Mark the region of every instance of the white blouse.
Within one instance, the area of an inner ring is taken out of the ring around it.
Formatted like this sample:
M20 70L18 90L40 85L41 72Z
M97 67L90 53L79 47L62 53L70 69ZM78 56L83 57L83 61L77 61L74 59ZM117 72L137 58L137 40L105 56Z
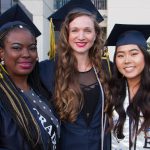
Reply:
M122 140L116 138L112 132L112 143L111 147L112 146L111 150L141 150L146 150L150 149L150 127L147 131L147 137L145 137L145 135L143 131L142 130L135 140L134 136L135 138L135 135L132 135L132 132L131 134L132 138L133 146L129 149L129 132L130 132L129 128L129 118L130 117L126 116L126 120L124 126L123 133L125 137L123 138L125 139L120 139ZM124 106L125 110L126 110L129 104L129 97L128 90L127 88L126 97L124 102ZM113 114L113 119L114 123L117 121L118 117L118 115L116 111L114 111ZM139 128L142 121L142 117L141 118L139 124ZM136 146L134 147L135 142L136 142ZM131 126L130 128L132 128L132 123L130 126ZM142 114L140 115L142 116Z

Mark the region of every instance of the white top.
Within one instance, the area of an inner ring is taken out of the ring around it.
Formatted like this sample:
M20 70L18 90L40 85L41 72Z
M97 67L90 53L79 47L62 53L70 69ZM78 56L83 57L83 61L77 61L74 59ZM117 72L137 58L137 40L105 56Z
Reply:
M144 134L144 132L140 132L140 134L138 135L136 140L133 138L132 137L133 141L132 139L133 143L133 147L132 145L131 149L129 149L129 118L130 117L126 116L126 120L124 126L123 133L125 137L126 138L122 139L121 140L116 138L113 134L112 132L112 148L111 150L146 150L150 149L150 128L149 128L147 132L147 136L149 136L149 137L146 138ZM128 91L127 89L126 96L124 103L124 106L125 110L126 110L129 104L129 96ZM118 117L118 115L116 111L114 111L113 114L113 119L114 123L117 121ZM141 121L142 123L142 116L139 123L139 128L140 126ZM136 142L136 146L134 149L134 144ZM134 135L133 136L134 138Z

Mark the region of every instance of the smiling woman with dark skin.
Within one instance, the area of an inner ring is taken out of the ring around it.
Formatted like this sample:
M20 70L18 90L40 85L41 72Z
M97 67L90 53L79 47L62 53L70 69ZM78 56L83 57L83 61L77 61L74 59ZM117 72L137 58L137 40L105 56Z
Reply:
M1 61L0 68L0 149L19 150L57 150L60 132L59 122L58 121L51 102L51 95L40 82L38 68L38 58L36 36L37 36L32 27L20 21L6 22L4 25L0 27L0 57Z
M38 56L37 52L36 41L34 37L35 36L32 36L31 32L26 29L22 30L15 28L17 29L12 30L5 38L4 43L4 48L0 47L1 60L5 62L5 68L7 71L7 72L11 78L15 83L17 87L24 90L25 91L29 90L29 86L27 83L28 74L32 71L36 63L36 60Z

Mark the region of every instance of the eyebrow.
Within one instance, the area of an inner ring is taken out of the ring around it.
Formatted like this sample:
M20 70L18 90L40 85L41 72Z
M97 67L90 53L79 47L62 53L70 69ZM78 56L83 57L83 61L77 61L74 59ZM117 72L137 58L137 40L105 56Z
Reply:
M129 50L129 52L136 51L140 51L140 49L134 48L133 48ZM124 53L126 51L124 50L121 50L117 51L117 53Z
M69 29L76 28L81 28L77 26L73 26L68 28L71 28ZM92 27L88 26L86 26L82 28L92 29Z

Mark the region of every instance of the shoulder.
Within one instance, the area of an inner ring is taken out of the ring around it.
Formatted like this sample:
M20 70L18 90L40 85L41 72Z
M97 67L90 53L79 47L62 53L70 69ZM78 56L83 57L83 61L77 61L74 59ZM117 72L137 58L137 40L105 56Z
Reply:
M51 69L55 67L56 63L57 62L53 59L54 60L47 60L49 59L42 61L39 63L40 70L42 70Z
M54 84L55 73L56 67L56 60L43 60L45 61L41 61L39 64L39 68L40 78L45 87L49 90L47 91L52 91Z
M43 76L48 75L53 75L55 71L56 64L55 60L43 60L45 61L41 61L39 64L39 68L40 74L41 76L45 75Z

